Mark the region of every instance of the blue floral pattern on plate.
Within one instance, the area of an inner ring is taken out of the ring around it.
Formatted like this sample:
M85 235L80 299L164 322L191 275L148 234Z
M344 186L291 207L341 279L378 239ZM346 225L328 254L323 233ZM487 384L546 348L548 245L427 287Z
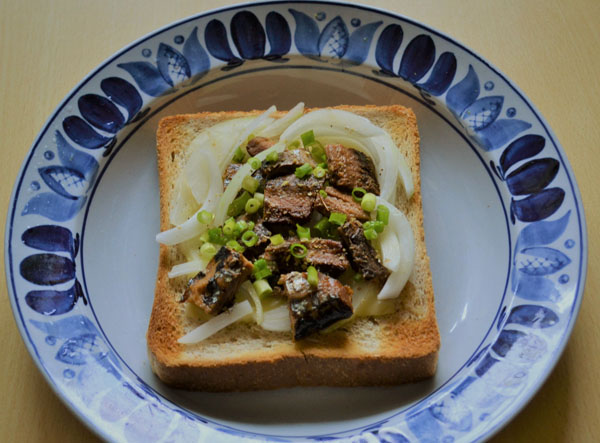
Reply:
M372 77L384 78L403 89L416 91L428 106L447 109L467 136L477 144L507 197L515 240L510 271L511 296L505 300L495 324L496 330L446 386L399 414L353 431L310 437L316 440L381 441L388 442L473 440L487 436L510 417L508 410L517 408L534 393L527 379L547 372L541 370L556 361L565 343L580 304L585 267L585 226L578 196L562 154L549 132L529 133L535 122L545 126L525 98L489 65L449 38L407 19L361 7L320 2L295 3L283 2L270 4L270 9L241 6L192 18L156 33L123 51L104 65L123 75L103 77L100 70L83 82L57 111L35 143L17 183L7 230L7 269L15 314L30 350L49 379L66 401L107 438L131 441L165 438L170 441L204 438L213 441L231 436L262 439L266 437L221 426L191 413L156 394L139 378L123 369L94 320L82 286L78 260L82 212L99 171L107 165L106 158L117 151L120 139L148 119L158 97L183 95L212 70L226 72L263 62L282 65L294 55L304 56L307 63L317 66L327 63L342 72L369 66ZM560 290L570 280L578 281L575 294ZM514 118L525 109L531 109L535 118ZM560 337L558 349L549 347L552 337ZM405 43L407 27L418 32ZM175 28L179 33L171 41L166 35ZM66 106L79 112L60 112ZM502 82L502 93L492 92ZM570 307L559 311L558 302Z

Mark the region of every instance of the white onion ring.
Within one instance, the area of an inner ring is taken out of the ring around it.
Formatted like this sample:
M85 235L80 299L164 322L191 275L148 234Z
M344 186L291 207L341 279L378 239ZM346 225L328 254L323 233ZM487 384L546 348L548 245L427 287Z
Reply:
M212 318L199 326L187 334L178 339L178 342L182 344L195 344L211 336L230 325L240 320L252 312L252 308L249 302L246 300L236 304L229 310Z

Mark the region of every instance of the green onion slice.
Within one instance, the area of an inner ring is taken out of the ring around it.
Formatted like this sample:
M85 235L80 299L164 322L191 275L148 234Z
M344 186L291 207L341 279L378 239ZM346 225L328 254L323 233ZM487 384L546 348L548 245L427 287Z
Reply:
M309 145L315 141L315 138L313 130L310 130L300 135L301 139L304 146L308 146Z
M313 266L309 266L307 270L307 279L309 283L313 288L318 286L318 281L319 281L318 277L318 273L315 267Z
M361 202L363 198L367 193L367 191L363 188L359 187L355 187L352 191L352 196L354 201L359 202Z
M227 246L236 251L240 253L243 253L245 250L246 249L235 240L229 240L226 244Z
M330 215L329 220L330 223L335 224L340 226L344 224L346 222L346 218L347 218L346 214L334 212L333 211Z
M252 194L254 194L258 188L260 184L258 180L253 177L249 175L245 177L244 178L242 182L242 188Z
M258 297L263 298L272 294L273 291L271 287L267 281L263 279L259 279L253 283L254 289L256 290Z
M377 197L374 194L370 193L366 193L363 197L361 202L361 206L364 211L369 212L375 210Z
M252 247L253 246L258 242L258 238L257 234L252 231L247 231L245 232L244 232L241 239L244 244L248 247Z
M217 253L217 249L215 245L209 242L207 242L202 245L200 249L200 253L202 258L209 260Z
M255 198L252 198L247 201L245 206L245 210L248 214L252 214L257 212L260 209L261 205L259 200Z
M389 210L386 206L380 205L377 208L376 220L381 222L385 225L388 225L389 221L389 215L390 211Z
M310 228L304 227L298 224L296 224L297 230L297 234L300 240L310 240L311 237L310 232Z
M300 243L295 243L290 246L290 251L291 255L295 257L300 259L306 257L306 256L308 252L307 247Z
M228 208L227 213L228 216L236 217L241 214L244 210L247 202L252 196L245 190L241 195L234 200L233 201Z
M284 241L284 239L282 235L281 234L277 234L275 235L270 237L271 245L272 243L275 247L276 246L283 243Z
M261 160L255 157L252 157L248 159L247 164L248 162L253 169L258 169L260 168L262 164Z
M367 229L364 231L364 235L367 240L374 240L376 239L378 235L376 231L373 229Z
M295 173L296 177L301 179L310 174L313 170L310 164L306 163L301 166L296 168Z
M208 211L205 210L201 210L197 215L197 219L200 223L207 224L208 224L212 222L214 218L214 214Z
M313 170L313 174L315 177L320 179L321 178L325 177L326 173L326 170L319 166Z

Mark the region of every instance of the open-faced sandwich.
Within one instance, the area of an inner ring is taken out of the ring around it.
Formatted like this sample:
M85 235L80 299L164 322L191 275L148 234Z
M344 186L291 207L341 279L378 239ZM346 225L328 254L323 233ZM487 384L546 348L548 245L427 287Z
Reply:
M161 380L175 387L214 391L249 390L312 385L345 386L395 384L429 378L435 372L440 341L436 322L431 274L425 245L420 187L419 136L414 112L401 106L341 106L323 109L305 109L301 103L285 114L272 107L266 111L201 113L166 117L159 124L157 140L161 219L160 256L155 298L147 337L152 368Z

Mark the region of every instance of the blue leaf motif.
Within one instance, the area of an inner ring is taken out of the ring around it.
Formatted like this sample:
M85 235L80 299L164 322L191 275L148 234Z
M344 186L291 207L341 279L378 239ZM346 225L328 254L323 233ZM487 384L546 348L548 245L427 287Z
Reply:
M67 290L63 291L51 290L31 291L25 295L25 300L28 306L40 314L48 316L64 314L72 310L79 298L84 300L82 288L77 280L74 286Z
M446 424L450 429L462 432L466 432L470 430L472 426L472 413L468 406L465 405L459 396L452 394L443 397L441 401L431 406L429 409L432 415L441 422Z
M487 151L498 149L507 143L519 133L531 127L531 123L516 119L499 119L490 124L486 127L477 132L478 136L482 144L482 148Z
M140 89L147 94L151 96L157 97L161 95L174 92L174 90L170 88L170 85L165 81L157 68L149 62L129 62L116 65L128 72L133 78Z
M245 59L257 59L263 56L265 52L266 39L264 30L261 24L255 15L249 11L240 11L233 16L230 26L232 39L241 57Z
M111 142L114 139L103 136L98 133L86 122L81 118L77 116L68 116L63 121L63 128L65 132L73 141L79 145L89 149L97 149L103 147Z
M444 52L438 59L427 81L418 85L423 90L434 96L438 96L444 93L448 88L452 82L456 73L457 63L456 57L451 52Z
M497 363L499 362L499 360L494 358L488 353L484 357L477 367L476 366L475 372L477 376L481 377L492 367Z
M27 257L20 263L20 273L23 278L34 284L48 286L66 282L75 278L75 266L72 260L65 257L53 254L44 253L42 254L35 254Z
M319 55L334 58L341 58L346 53L349 42L349 34L346 26L340 16L337 16L328 23L319 37L318 45Z
M77 336L88 333L98 333L98 331L94 324L86 317L82 315L77 315L52 321L43 321L29 320L39 330L53 336L60 338L68 338Z
M547 188L540 192L529 196L523 199L511 201L511 219L513 216L524 222L532 222L544 219L556 212L563 202L565 194L564 190L560 188Z
M52 192L46 192L34 196L25 206L21 215L38 214L46 217L54 221L62 222L70 219L82 208L86 201L85 197L73 200L62 197Z
M361 26L358 28L350 35L348 49L344 55L344 59L354 65L361 65L367 58L373 36L378 27L383 23L380 21Z
M304 13L293 9L288 9L293 16L296 22L296 28L294 36L294 40L297 48L300 53L306 56L319 56L319 49L318 44L320 32L318 26L314 20Z
M559 169L560 164L556 159L550 158L543 158L528 162L511 173L505 180L510 192L514 195L525 195L535 193L540 191L550 184L557 174Z
M130 122L134 118L141 108L143 103L142 99L136 88L124 79L117 77L110 77L102 80L100 86L103 92L115 103L125 108L128 113L127 122Z
M157 53L157 66L160 73L167 83L172 86L176 85L190 78L191 72L186 59L181 53L170 46L160 42Z
M185 43L183 49L183 53L188 62L190 70L191 76L197 80L207 73L210 67L210 61L208 55L205 50L201 45L198 39L197 32L199 28L195 27Z
M504 172L505 172L513 165L519 161L535 156L545 147L545 138L539 135L529 134L521 137L510 143L508 147L505 149L500 158L500 164Z
M398 429L392 428L382 428L376 433L378 438L379 438L380 442L385 443L410 443L410 440L403 435Z
M68 168L79 172L89 184L93 183L99 167L97 160L92 156L76 149L69 144L59 131L56 131L56 140L59 159L64 166Z
M446 97L446 102L449 109L457 116L461 114L465 108L475 101L479 95L480 91L480 85L478 77L471 65L469 65L469 69L467 75L458 83L449 90Z
M242 65L243 61L233 55L228 43L227 34L225 27L219 20L213 19L206 26L204 35L207 48L210 54L214 57L227 62L232 67Z
M78 106L83 118L94 127L110 133L115 133L123 127L125 123L124 117L115 105L109 100L101 96L93 94L88 94L81 96L78 100Z
M398 75L402 78L414 84L423 77L433 65L435 58L435 46L431 37L427 35L423 34L414 38L407 46L403 54Z
M502 96L491 96L478 99L461 113L461 117L469 128L478 131L490 125L497 118L501 111L504 100Z
M518 270L526 274L536 276L550 275L560 270L572 261L564 253L550 247L536 247L524 248L517 253L515 260Z
M64 343L58 351L55 358L64 363L72 365L81 365L86 364L88 358L93 357L98 359L102 354L106 355L106 350L103 341L98 335L91 333L87 333L69 339Z
M439 435L443 435L444 431L440 423L431 413L429 409L424 409L416 413L409 415L406 421L409 428L414 435L418 436L419 441L424 442L439 442Z
M468 366L470 366L475 362L481 358L483 354L487 351L490 345L488 344L482 348L473 356L468 360L467 365Z
M552 281L541 276L532 275L528 275L522 272L518 272L513 275L513 290L516 296L531 301L548 301L554 303L558 302L561 296L559 292Z
M391 24L386 26L380 35L377 42L375 56L377 64L380 66L383 72L389 75L393 75L393 60L397 52L401 45L403 38L403 31L400 25L395 24Z
M571 211L569 211L559 219L551 221L540 221L530 224L524 228L520 233L515 247L517 251L528 247L549 244L557 240L563 233L567 227Z
M523 332L514 330L503 330L500 334L497 340L494 344L492 348L499 356L504 357L508 354L513 345L517 340L526 336L527 334Z
M291 47L291 32L288 23L282 15L274 11L270 11L266 17L266 31L270 47L270 51L266 58L271 59L279 58L288 53Z
M531 328L540 329L551 327L558 323L559 319L557 315L551 309L538 305L521 305L512 309L507 321L507 324L517 324Z
M53 225L42 225L28 228L21 236L23 243L28 246L40 250L54 252L60 251L67 252L74 256L74 240L70 230L61 226Z
M63 166L54 165L40 168L38 170L44 182L54 191L64 197L71 199L76 199L81 196L84 195L87 189L88 183L80 172Z

